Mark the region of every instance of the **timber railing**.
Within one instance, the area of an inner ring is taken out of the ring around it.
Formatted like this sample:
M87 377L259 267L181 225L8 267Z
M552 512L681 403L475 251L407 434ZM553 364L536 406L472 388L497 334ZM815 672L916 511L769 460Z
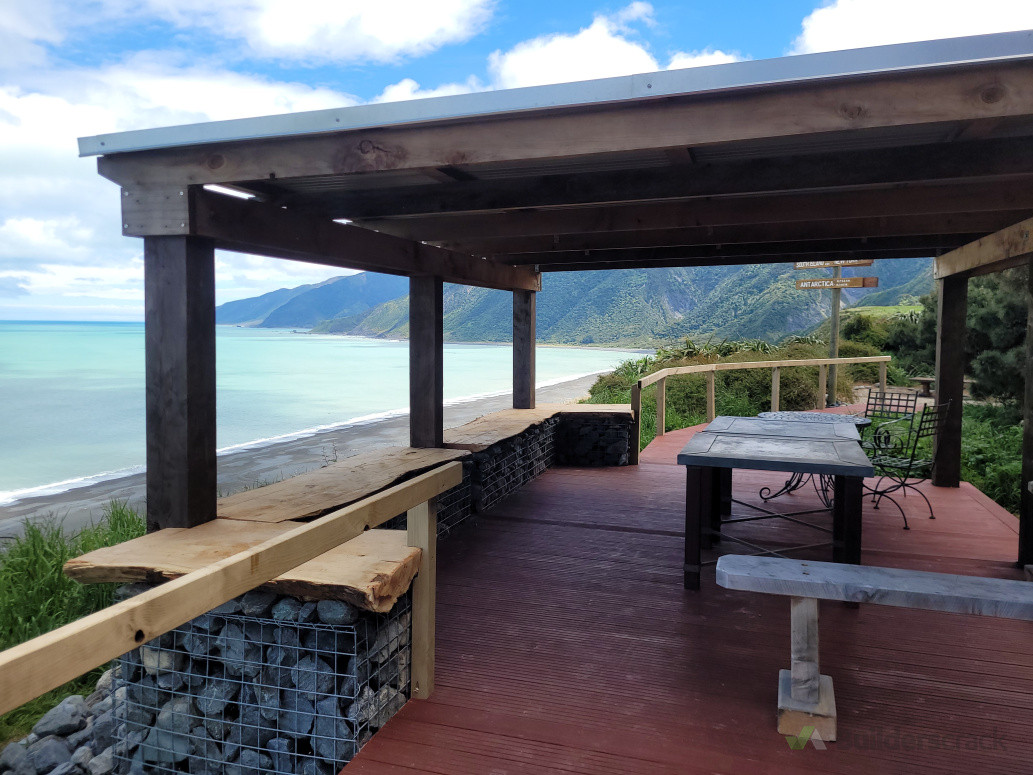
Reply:
M666 368L642 377L631 388L631 406L634 417L632 430L629 463L638 464L641 436L642 392L644 388L655 383L657 388L656 436L664 435L666 388L666 378L679 375L702 374L706 375L706 414L708 423L716 417L716 372L725 371L768 368L772 370L771 411L778 411L780 404L780 374L782 368L801 367L818 367L818 393L821 402L827 392L828 366L833 365L845 365L875 363L879 365L879 389L885 393L887 381L887 368L891 356L869 356L865 357L808 359L749 362L732 362L705 364Z
M433 687L436 528L434 498L462 482L462 464L454 461L333 512L276 537L0 653L0 715L55 688L352 539L403 512L407 512L408 545L421 548L421 562L413 586L412 652L411 675L413 698L427 698Z

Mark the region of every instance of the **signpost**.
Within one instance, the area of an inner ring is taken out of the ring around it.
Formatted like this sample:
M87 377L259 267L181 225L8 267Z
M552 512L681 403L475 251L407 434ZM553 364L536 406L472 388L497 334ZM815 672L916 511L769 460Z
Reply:
M796 289L800 290L805 289L827 289L836 290L846 288L878 287L878 278L874 277L851 277L847 278L837 277L831 278L823 278L799 280L796 281Z
M869 259L845 259L822 261L800 261L794 263L794 270L809 269L830 268L834 269L832 278L820 278L797 280L795 284L797 290L830 290L832 298L830 345L829 358L837 358L839 346L841 291L844 288L871 288L878 287L878 277L842 277L842 267L872 266L873 261ZM837 366L833 364L829 365L826 406L836 405Z
M794 262L794 269L830 268L841 267L853 267L870 266L874 263L872 259L842 259L844 260L808 261L800 261Z

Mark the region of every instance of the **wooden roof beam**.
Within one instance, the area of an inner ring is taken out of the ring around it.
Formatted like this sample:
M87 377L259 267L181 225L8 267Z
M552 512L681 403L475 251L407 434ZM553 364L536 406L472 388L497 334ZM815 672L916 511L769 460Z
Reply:
M714 245L682 246L655 248L550 252L495 257L500 262L516 264L557 265L568 263L604 265L609 262L641 262L687 259L705 259L732 256L739 257L780 255L787 256L811 256L829 253L844 254L853 252L919 250L930 256L953 249L971 239L975 235L921 236L861 239L815 240L761 243L741 245Z
M937 280L958 275L971 277L999 271L1021 265L1033 260L1033 217L971 242L936 258L934 274Z
M699 199L643 204L528 210L505 213L469 215L443 215L362 221L362 225L399 236L433 242L466 241L496 238L647 230L710 226L754 225L768 223L811 223L829 220L1012 210L1033 210L1033 185L1030 177L999 182L931 185L832 192Z
M812 154L717 163L700 163L687 170L685 166L542 176L496 180L451 181L446 184L345 192L333 197L329 207L335 216L356 219L448 212L484 212L520 208L672 199L705 196L829 189L980 178L1004 178L1033 173L1033 143L1023 138L978 142L966 142L848 152ZM292 197L300 203L308 199L304 193Z
M507 266L469 255L352 225L340 224L328 219L300 213L252 200L243 200L206 191L198 186L188 189L182 217L151 219L136 216L138 209L145 217L156 210L148 204L153 199L178 205L176 192L129 193L123 199L124 232L137 236L147 236L148 232L189 234L213 239L216 248L337 267L409 276L418 275L439 276L448 282L506 290L540 290L540 275L528 268Z
M598 262L586 261L582 263L550 263L538 265L539 272L545 273L575 271L716 266L786 263L804 259L814 259L814 254L789 254L775 253L768 255L731 255L723 256L644 259L634 260ZM851 259L890 259L930 257L934 253L928 249L900 249L898 250L861 250L833 253L821 253L822 260Z
M884 73L840 79L635 102L630 105L609 104L449 121L428 125L398 126L112 154L98 159L99 173L123 186L228 183L298 177L373 172L381 170L461 167L476 175L476 164L572 157L653 149L665 149L773 137L801 136L872 128L924 125L1033 115L1033 91L1030 87L1031 63L1018 61L951 69Z
M1033 215L1032 209L982 213L956 213L910 216L887 216L815 222L764 223L749 225L696 227L639 231L605 232L507 237L443 242L440 246L467 253L492 257L528 253L706 245L723 245L804 240L958 234L985 234Z

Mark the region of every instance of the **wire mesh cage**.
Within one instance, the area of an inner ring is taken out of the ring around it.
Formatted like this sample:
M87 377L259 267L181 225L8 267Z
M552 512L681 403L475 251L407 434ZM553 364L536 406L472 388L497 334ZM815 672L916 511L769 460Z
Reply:
M189 622L121 657L117 672L123 692L116 692L116 771L122 773L192 773L333 775L339 771L387 720L403 706L410 694L410 647L411 599L407 593L387 615L362 612L341 601L308 602L255 590Z
M437 508L436 512L437 524L436 534L439 539L444 538L469 519L472 514L471 475L473 468L473 463L469 461L463 461L463 477L460 484L442 493L437 499ZM407 529L407 513L402 513L381 524L381 529Z

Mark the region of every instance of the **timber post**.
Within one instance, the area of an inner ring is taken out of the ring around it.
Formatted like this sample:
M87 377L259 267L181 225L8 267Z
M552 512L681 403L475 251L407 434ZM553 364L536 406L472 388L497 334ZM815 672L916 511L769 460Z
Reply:
M410 277L409 316L410 340L410 444L414 447L442 447L443 441L443 282L441 277L420 275Z
M1022 478L1020 483L1019 538L1018 565L1023 566L1033 563L1033 495L1028 488L1033 479L1033 260L1028 265L1028 276L1026 292L1027 314L1026 340L1025 345L1026 368L1023 413Z
M656 420L656 436L661 436L665 434L666 412L666 376L657 380L657 395L656 399L657 403Z
M217 502L214 247L209 239L185 236L145 236L144 241L146 435L146 512L148 529L185 528L215 520Z
M536 292L516 289L513 293L513 409L535 409L535 382Z
M936 439L937 451L932 473L932 483L937 486L958 487L960 482L961 440L961 426L963 407L964 375L966 364L966 326L968 277L964 275L952 275L938 280L938 309L935 382L936 386L936 404L943 404L950 401L950 407L939 438Z
M421 548L421 562L412 586L412 621L411 692L413 699L427 700L434 690L435 656L436 562L437 527L436 508L436 499L431 499L407 511L407 542L409 546Z

